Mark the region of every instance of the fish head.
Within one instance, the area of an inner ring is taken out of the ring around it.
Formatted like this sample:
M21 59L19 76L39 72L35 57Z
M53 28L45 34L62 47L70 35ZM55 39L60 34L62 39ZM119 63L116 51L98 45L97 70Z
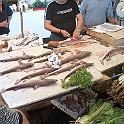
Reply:
M59 80L55 79L53 80L56 82Z

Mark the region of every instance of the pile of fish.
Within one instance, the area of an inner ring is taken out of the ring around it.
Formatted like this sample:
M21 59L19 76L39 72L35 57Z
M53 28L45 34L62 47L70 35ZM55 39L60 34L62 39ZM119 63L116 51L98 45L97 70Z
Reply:
M8 35L0 35L0 41L4 41L8 42L8 49L7 49L8 51L11 46L12 50L20 49L25 47L36 46L41 45L42 44L42 40L39 38L37 34L32 31L28 29L27 28L24 32L24 37L22 37L21 33L15 34L10 36Z
M76 112L80 113L83 108L87 107L88 103L94 98L97 97L97 93L96 93L93 91L89 89L85 90L87 91L80 91L70 94L66 96L64 96L60 98L59 99L59 100L62 106L63 105L64 105L69 109L74 112Z
M4 59L0 59L0 63L1 62L5 63L13 61L18 61L18 65L12 67L2 71L0 73L1 76L9 73L22 71L28 69L33 69L35 63L41 63L41 67L36 69L35 71L24 76L19 79L15 82L15 86L8 88L2 91L15 90L22 88L33 87L34 90L40 86L48 85L52 83L58 81L55 79L49 79L49 76L56 75L66 71L70 71L65 76L63 80L63 81L68 77L69 77L77 70L84 67L88 67L93 65L93 63L88 63L83 61L82 59L91 55L91 52L87 51L83 51L75 50L76 53L74 54L71 53L67 56L63 55L66 53L66 50L59 48L55 48L55 49L47 51L47 52L41 54L36 56L32 55L28 55L24 52L23 51L23 55L19 56L13 56L9 58ZM52 67L48 61L48 56L52 54L51 53L55 52L57 54L61 54L62 56L62 58L60 58L60 62L61 64L59 68L56 68ZM35 77L38 76L40 77L39 80L33 80L31 78ZM29 62L24 63L23 64L22 60L26 60ZM43 61L42 62L44 56L46 56L45 60ZM42 60L34 60L38 58L38 59L42 58L40 59ZM67 66L62 66L65 64ZM44 80L44 84L42 83ZM25 80L29 79L28 80L28 81ZM34 83L32 82L34 81ZM22 83L23 81L23 85Z

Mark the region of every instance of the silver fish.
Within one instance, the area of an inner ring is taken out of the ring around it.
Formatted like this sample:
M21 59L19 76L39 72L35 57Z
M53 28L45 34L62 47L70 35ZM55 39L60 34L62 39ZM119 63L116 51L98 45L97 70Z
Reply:
M59 68L55 68L51 67L49 68L45 68L39 71L29 74L25 76L20 79L19 79L14 83L17 84L23 80L25 79L29 79L36 76L43 75L46 73L46 74L51 72Z
M60 60L60 63L63 64L70 62L77 59L78 60L82 59L90 55L92 53L88 51L80 51L76 50L77 55L76 53L75 55L73 54L68 55L70 56L65 57Z
M78 70L82 68L92 66L94 64L92 63L83 63L79 65L70 71L64 78L65 79L61 79L61 82L64 83L66 79L67 78L73 74Z
M71 64L67 66L54 71L50 73L49 72L47 76L55 75L63 72L68 71L79 65L81 63L73 63L75 64Z
M5 89L4 91L4 89L0 92L3 93L7 91L14 90L15 91L19 89L28 88L33 87L33 88L35 91L38 87L45 86L55 83L59 80L56 79L43 79L39 80L27 80L24 84L24 82L19 84Z
M13 67L5 70L1 72L0 71L0 75L2 75L16 71L22 70L33 66L35 64L33 63L22 63L21 60L18 60L19 65Z
M39 58L50 55L50 53L51 55L53 51L56 51L58 53L64 54L66 50L59 48L55 48L52 50L50 50L44 53L42 53L42 54L35 57L29 60L30 61L34 59Z
M111 59L112 56L119 54L124 54L124 47L119 46L115 48L112 48L112 49L105 53L101 61L101 64L104 65L104 62L103 62L106 58L107 61Z
M20 60L25 60L30 59L36 57L33 55L27 55L24 51L22 56L17 56L4 59L1 59L0 62L7 62L12 61L16 61L22 59Z

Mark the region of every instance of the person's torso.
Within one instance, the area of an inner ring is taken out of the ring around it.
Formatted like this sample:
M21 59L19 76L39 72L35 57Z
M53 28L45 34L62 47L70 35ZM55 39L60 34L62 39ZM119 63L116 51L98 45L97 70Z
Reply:
M111 1L107 0L100 0L100 2L99 2L96 0L87 0L86 5L86 10L83 16L84 16L84 22L86 26L87 27L89 28L94 26L97 25L102 24L106 22L107 12L108 9L110 4L109 2Z
M8 21L8 10L6 6L6 4L5 6L3 2L2 11L1 13L0 11L0 23L4 21ZM0 27L0 35L4 34L8 34L9 32L9 28Z
M51 22L52 25L63 30L67 30L72 36L72 34L75 28L76 23L75 18L76 17L75 10L75 5L74 5L75 3L70 0L67 0L67 2L63 4L56 3L55 0L52 4L51 7L54 8L52 12L53 14Z

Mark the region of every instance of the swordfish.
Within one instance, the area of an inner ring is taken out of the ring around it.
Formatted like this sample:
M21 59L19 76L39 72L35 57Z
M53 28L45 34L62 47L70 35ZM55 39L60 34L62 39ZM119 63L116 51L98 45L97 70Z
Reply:
M32 79L34 80L27 80L24 84L23 82L17 85L4 89L2 89L1 93L3 93L7 91L14 90L15 91L19 89L28 88L33 87L33 88L35 91L38 87L45 86L55 83L59 80L55 79L42 79L36 80Z
M21 60L18 60L18 65L13 67L9 69L3 70L5 71L0 72L0 75L2 75L10 73L16 71L22 70L33 66L35 64L33 63L22 63Z
M23 55L19 56L12 57L4 59L1 59L0 62L7 62L12 61L16 61L21 59L22 60L26 60L36 57L33 55L27 55L23 50Z

